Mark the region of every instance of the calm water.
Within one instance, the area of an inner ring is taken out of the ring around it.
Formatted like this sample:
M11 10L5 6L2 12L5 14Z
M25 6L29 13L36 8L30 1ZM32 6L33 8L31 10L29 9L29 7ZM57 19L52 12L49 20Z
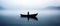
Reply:
M37 21L33 19L29 19L29 20L28 22L27 18L21 18L19 13L17 16L16 14L12 14L4 13L6 14L2 13L1 12L0 18L0 22L1 26L60 26L60 15L57 11L57 13L55 12L50 14L49 13L45 13L45 14L38 13L37 17L38 19L38 21ZM9 15L6 15L7 14Z

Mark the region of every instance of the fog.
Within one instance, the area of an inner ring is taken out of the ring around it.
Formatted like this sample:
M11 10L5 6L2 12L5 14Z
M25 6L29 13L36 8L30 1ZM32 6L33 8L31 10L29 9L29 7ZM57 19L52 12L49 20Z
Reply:
M0 22L1 26L60 26L60 0L0 0ZM31 19L30 18L28 22L27 18L21 18L20 14L27 14L28 10L29 12L29 14L34 14L38 13L38 15L36 16L38 19L38 21Z

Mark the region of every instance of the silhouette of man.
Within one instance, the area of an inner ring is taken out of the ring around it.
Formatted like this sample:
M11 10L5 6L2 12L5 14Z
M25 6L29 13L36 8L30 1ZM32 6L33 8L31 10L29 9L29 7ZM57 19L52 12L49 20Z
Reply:
M28 15L28 22L29 20L29 11L27 15Z

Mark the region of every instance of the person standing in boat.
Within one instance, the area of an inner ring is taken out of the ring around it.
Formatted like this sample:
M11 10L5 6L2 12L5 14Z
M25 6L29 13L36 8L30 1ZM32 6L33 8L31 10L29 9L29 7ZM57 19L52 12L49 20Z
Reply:
M29 20L29 10L27 16L28 14L28 22Z

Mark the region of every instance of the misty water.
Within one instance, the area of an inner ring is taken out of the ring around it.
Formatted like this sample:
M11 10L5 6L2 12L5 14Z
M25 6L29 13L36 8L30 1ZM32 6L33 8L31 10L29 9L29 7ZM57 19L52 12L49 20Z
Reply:
M28 13L24 11L24 13L21 11L14 11L10 10L12 11L8 10L3 10L5 11L0 11L1 12L0 15L0 24L3 26L60 26L60 17L59 10L48 10L38 11L38 15L36 16L38 19L38 21L37 21L33 19L29 19L29 20L28 22L27 18L21 18L20 14L23 14L21 13L26 14ZM36 12L32 11L32 13L30 10L30 14L34 14Z

